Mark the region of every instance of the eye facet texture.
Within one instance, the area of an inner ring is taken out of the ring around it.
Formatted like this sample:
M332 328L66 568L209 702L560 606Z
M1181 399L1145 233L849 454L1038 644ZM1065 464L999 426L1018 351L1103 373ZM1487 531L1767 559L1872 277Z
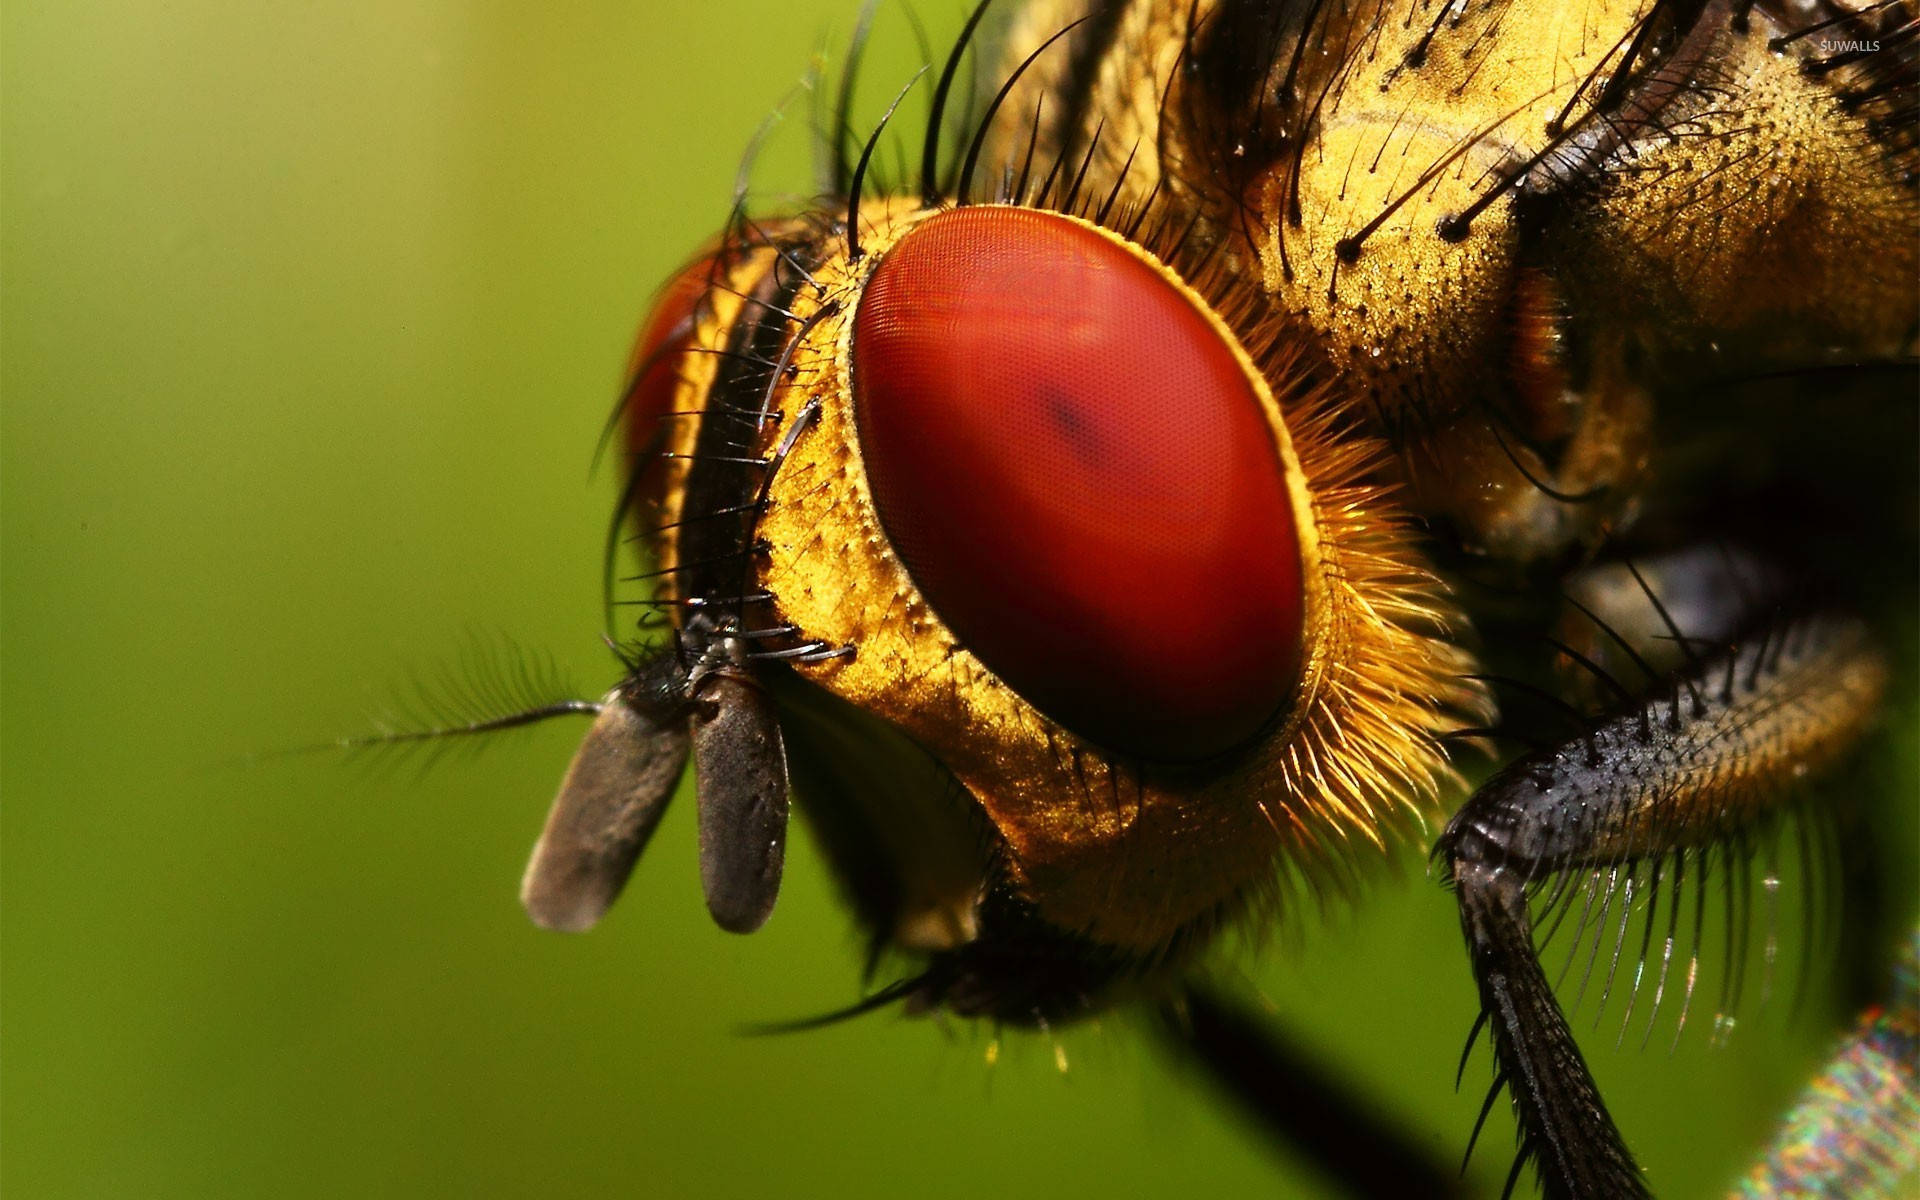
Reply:
M930 605L968 648L1035 707L1099 747L1148 760L1196 760L1234 749L1260 731L1293 689L1300 665L1304 604L1299 534L1274 432L1241 357L1190 295L1167 279L1146 255L1059 214L984 205L928 217L885 254L858 305L852 344L855 410L868 480L888 537Z

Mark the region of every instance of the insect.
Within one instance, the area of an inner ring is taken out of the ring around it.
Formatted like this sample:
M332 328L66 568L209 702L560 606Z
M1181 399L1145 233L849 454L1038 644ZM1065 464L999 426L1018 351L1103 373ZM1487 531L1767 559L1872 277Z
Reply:
M1311 330L1365 397L1366 428L1391 441L1406 496L1452 552L1557 572L1599 537L1652 520L1726 529L1743 523L1694 500L1674 506L1670 439L1696 421L1703 374L1778 365L1825 353L1910 354L1915 333L1915 13L1905 6L1831 7L1816 15L1752 5L1138 5L1104 6L1088 46L1129 47L1094 67L1035 81L1037 91L1086 96L1056 110L1053 138L1109 161L1144 144L1159 165L1148 186L1175 189L1260 280L1271 302ZM1766 591L1722 552L1704 580L1682 566L1661 588L1633 575L1674 645L1721 645L1724 685L1709 697L1706 654L1689 652L1665 734L1653 733L1651 701L1573 645L1555 644L1613 696L1619 715L1503 770L1453 819L1436 852L1452 872L1498 1063L1495 1090L1509 1084L1546 1192L1570 1195L1640 1195L1646 1185L1585 1071L1537 959L1535 930L1577 908L1576 930L1635 888L1668 913L1653 1006L1659 1008L1692 883L1697 930L1703 868L1773 819L1760 795L1779 795L1783 775L1821 771L1794 742L1827 754L1851 739L1827 719L1871 720L1880 684L1820 669L1852 697L1834 708L1792 683L1762 701L1793 733L1763 750L1765 721L1707 715L1735 699L1735 663L1790 625L1740 609ZM1672 587L1717 597L1683 630L1657 600ZM1632 635L1569 595L1584 624L1633 658ZM1710 741L1741 731L1703 756L1688 747L1686 707ZM1179 21L1185 10L1187 37L1143 42L1139 32ZM1847 265L1856 246L1885 247L1886 259L1860 270ZM1652 771L1626 765L1643 752L1664 762ZM1037 12L1041 31L1065 14ZM1640 751L1605 743L1623 733Z
M1220 927L1290 906L1289 883L1324 888L1457 792L1456 747L1497 745L1509 760L1441 837L1499 1067L1549 1195L1633 1195L1645 1186L1594 1088L1536 957L1536 924L1618 957L1632 916L1650 1009L1693 1002L1709 879L1744 921L1747 869L1790 815L1810 863L1827 835L1799 780L1839 768L1875 720L1890 679L1852 569L1835 571L1796 529L1698 528L1768 490L1662 460L1676 445L1700 454L1702 382L1765 351L1894 355L1912 349L1913 15L1893 4L1812 19L1760 8L1183 4L1027 7L969 137L943 139L959 53L939 71L917 191L872 187L873 149L836 138L838 202L788 217L737 219L667 292L638 349L624 413L637 461L621 514L636 514L658 564L644 608L667 614L667 641L623 646L627 677L600 705L529 866L522 897L542 924L583 929L610 905L692 758L707 905L724 929L756 929L778 897L790 788L799 798L875 949L915 964L865 1001L1046 1027L1129 1001L1185 1012L1203 1056L1206 1003L1182 982ZM1526 689L1574 728L1543 733L1496 719ZM1773 243L1730 245L1693 218L1709 199ZM1815 27L1890 48L1807 57ZM1805 176L1769 165L1780 146L1806 147ZM1839 579L1831 597L1786 586L1808 572ZM1502 21L1534 25L1523 54Z

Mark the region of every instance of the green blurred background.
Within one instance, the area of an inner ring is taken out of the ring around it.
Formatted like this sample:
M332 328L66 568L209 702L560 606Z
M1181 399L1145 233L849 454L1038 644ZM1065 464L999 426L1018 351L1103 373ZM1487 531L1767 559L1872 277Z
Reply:
M746 940L712 930L697 892L690 805L676 808L613 917L585 938L535 931L514 899L520 868L580 725L548 726L431 766L247 757L364 729L413 674L456 659L471 636L512 635L595 693L614 676L599 640L598 547L613 484L587 467L632 332L655 285L725 218L739 151L825 45L841 45L854 0L703 3L12 3L0 31L4 170L0 634L4 639L0 1185L14 1197L643 1194L709 1196L1318 1194L1315 1184L1171 1067L1124 1017L1065 1033L1066 1074L1045 1042L1015 1035L989 1068L986 1030L885 1015L798 1037L742 1039L738 1024L819 1013L857 995L859 943L803 839L772 925ZM1451 904L1415 859L1354 913L1304 919L1259 955L1235 959L1287 1022L1444 1158L1463 1148L1486 1067L1456 1096L1451 1073L1473 1004ZM1723 1052L1690 1035L1672 1057L1590 1037L1603 1086L1665 1197L1708 1196L1749 1152L1826 1034L1778 1004ZM803 92L756 174L762 209L811 187L812 136ZM869 121L919 58L905 21L884 16L861 109ZM1512 1128L1500 1112L1474 1170L1497 1194ZM923 4L936 46L959 27L957 3Z

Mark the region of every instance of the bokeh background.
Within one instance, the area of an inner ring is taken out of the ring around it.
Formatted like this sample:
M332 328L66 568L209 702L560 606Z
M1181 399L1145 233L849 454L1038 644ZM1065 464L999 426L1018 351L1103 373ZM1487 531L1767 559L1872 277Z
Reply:
M1322 1194L1288 1154L1263 1143L1120 1016L1060 1034L1066 1073L1045 1038L1010 1035L989 1067L989 1030L883 1015L796 1037L743 1038L741 1023L815 1014L855 999L861 947L803 837L774 921L746 940L710 928L697 891L691 805L672 812L623 902L597 933L571 938L532 929L514 899L520 869L580 725L550 725L432 763L258 756L365 729L393 698L479 640L512 637L597 695L615 672L599 641L598 549L614 482L587 467L630 337L655 285L725 219L740 149L852 23L853 0L737 0L731 3L12 3L0 28L2 566L0 1184L13 1197L744 1195ZM1355 909L1305 915L1262 953L1229 960L1291 1029L1443 1158L1463 1148L1488 1070L1481 1057L1456 1095L1452 1068L1474 1007L1451 904L1415 854ZM1827 1035L1817 1005L1795 1019L1778 1003L1721 1052L1691 1034L1673 1055L1588 1037L1606 1093L1665 1197L1709 1196L1752 1149ZM776 210L812 187L811 93L800 89L757 167L756 205ZM869 122L919 59L908 24L891 5L882 17L860 110ZM1497 1195L1512 1127L1497 1112L1473 1172ZM935 46L959 28L958 3L921 4Z

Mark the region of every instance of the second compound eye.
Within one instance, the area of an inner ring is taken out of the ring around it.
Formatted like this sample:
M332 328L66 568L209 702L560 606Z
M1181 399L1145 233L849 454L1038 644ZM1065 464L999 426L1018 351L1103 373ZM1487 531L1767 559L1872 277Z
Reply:
M717 279L724 279L725 261L721 255L702 257L685 267L660 291L635 343L628 362L628 385L622 412L629 451L641 467L664 439L666 422L672 420L687 355L693 344L703 304Z
M1144 760L1194 761L1235 749L1261 731L1293 692L1300 671L1306 610L1299 517L1262 390L1245 356L1199 299L1142 250L1071 217L1028 209L981 205L926 218L883 256L855 313L852 354L855 413L865 470L887 536L932 609L972 653L1041 712L1099 747Z

